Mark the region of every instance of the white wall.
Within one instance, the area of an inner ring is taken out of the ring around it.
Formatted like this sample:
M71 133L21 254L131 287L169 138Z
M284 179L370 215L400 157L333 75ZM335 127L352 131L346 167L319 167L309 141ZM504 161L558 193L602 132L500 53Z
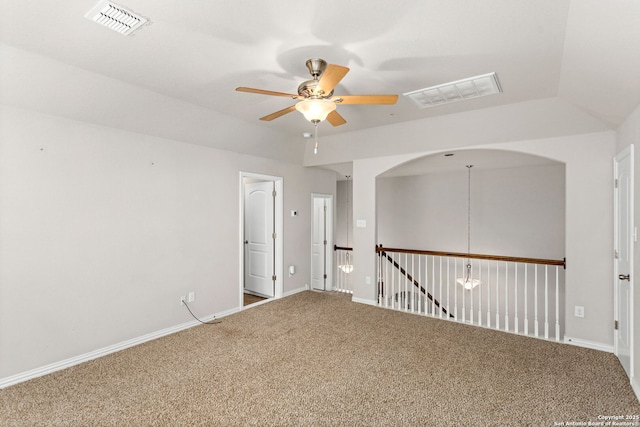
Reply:
M313 150L313 141L308 140L305 147L304 164L308 166L330 164L339 164L359 159L383 157L431 151L449 150L461 147L548 138L609 131L609 127L585 111L560 98L548 98L526 102L468 111L462 113L428 116L421 120L414 120L352 132L347 132L321 137L321 147L316 155Z
M299 271L292 277L284 277L284 292L302 288L309 281L310 221L310 193L335 194L335 174L327 171L129 132L9 107L0 108L0 380L193 320L179 301L179 296L195 290L197 300L191 307L202 317L239 309L239 245L240 171L268 174L284 177L284 211L297 210L300 216L284 218L284 265L296 265Z
M352 188L353 181L342 180L337 182L336 195L336 203L335 242L336 246L351 247L353 240L353 223Z
M565 190L564 165L494 169L488 170L479 166L472 168L471 197L471 252L487 254L535 258L560 259L564 257ZM467 198L468 170L464 168L458 171L392 178L377 178L377 225L378 243L388 247L457 252L467 252Z
M303 143L297 138L283 138L281 133L268 126L245 122L202 106L196 105L94 72L58 61L54 59L0 43L0 55L2 62L0 69L0 102L5 105L77 120L148 135L277 160L296 163L301 161L304 149ZM119 108L109 108L113 100L118 100ZM89 103L95 108L85 108Z

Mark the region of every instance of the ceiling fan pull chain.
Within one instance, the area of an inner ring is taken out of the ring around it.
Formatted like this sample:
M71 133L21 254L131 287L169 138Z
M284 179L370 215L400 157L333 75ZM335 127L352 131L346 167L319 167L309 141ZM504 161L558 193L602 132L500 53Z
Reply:
M318 150L318 124L317 120L314 124L315 128L315 141L314 154L317 154Z

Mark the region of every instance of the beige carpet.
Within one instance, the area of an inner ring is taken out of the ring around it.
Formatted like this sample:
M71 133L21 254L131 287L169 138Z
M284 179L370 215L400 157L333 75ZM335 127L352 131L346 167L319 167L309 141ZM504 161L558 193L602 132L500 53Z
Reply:
M452 323L350 302L349 296L307 292L267 303L221 319L221 324L200 326L0 391L0 425L32 426L43 425L102 426L189 425L210 426L269 425L340 426L370 425L379 426L552 426L556 423L599 421L599 416L640 414L640 407L616 358L611 354Z

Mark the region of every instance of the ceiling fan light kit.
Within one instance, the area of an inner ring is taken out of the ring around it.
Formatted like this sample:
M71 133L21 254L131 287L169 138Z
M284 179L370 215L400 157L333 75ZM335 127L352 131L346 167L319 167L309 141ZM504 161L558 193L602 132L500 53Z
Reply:
M328 114L336 109L336 103L323 99L306 99L299 102L295 105L296 110L302 113L307 120L313 123L321 122L327 118Z

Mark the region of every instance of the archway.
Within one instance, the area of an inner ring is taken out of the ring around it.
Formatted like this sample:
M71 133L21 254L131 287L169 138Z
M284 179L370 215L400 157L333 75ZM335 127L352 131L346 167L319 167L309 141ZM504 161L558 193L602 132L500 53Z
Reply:
M540 157L501 150L480 150L476 149L430 155L409 161L380 174L376 179L376 227L377 243L385 246L378 259L378 304L417 313L440 316L481 326L557 340L563 340L565 310L563 260L565 256L565 164ZM473 270L474 287L457 286L465 275L470 282ZM470 165L473 165L473 187L471 183Z

